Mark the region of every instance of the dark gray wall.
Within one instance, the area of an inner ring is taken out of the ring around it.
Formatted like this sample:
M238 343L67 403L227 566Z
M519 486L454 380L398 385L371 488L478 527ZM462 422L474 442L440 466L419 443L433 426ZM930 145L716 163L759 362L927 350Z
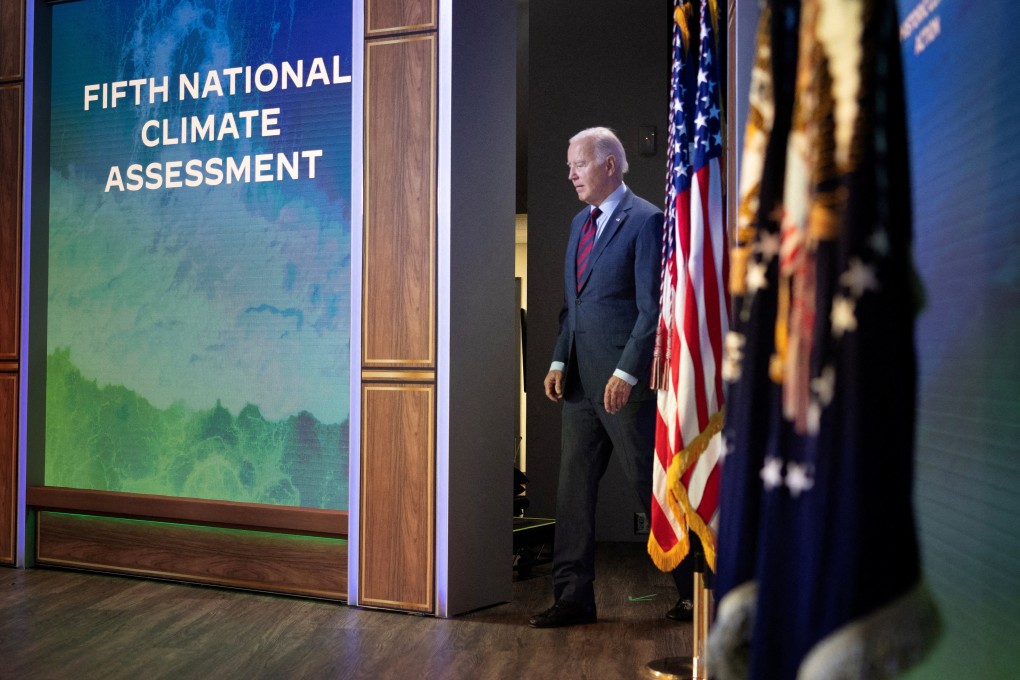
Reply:
M516 213L522 214L527 213L528 141L529 102L530 96L528 75L530 70L529 61L529 10L530 0L516 0L516 45L517 49L516 62L516 154Z
M449 552L448 615L457 614L511 599L512 498L517 357L515 330L517 323L514 274L514 188L515 6L511 1L481 2L455 0L452 4L450 190L449 522Z
M580 129L600 124L614 129L622 140L631 166L625 180L631 189L656 204L664 203L665 157L663 145L668 117L672 3L665 0L641 0L625 3L602 0L564 0L530 3L527 202L528 219L527 452L529 515L554 517L560 446L560 407L544 397L541 386L550 361L563 294L562 277L564 251L571 218L582 206L567 178L566 153L569 138ZM618 467L612 463L601 486L598 531L599 540L647 540L633 533L633 513L641 509ZM654 125L659 133L655 155L643 156L636 150L640 126Z

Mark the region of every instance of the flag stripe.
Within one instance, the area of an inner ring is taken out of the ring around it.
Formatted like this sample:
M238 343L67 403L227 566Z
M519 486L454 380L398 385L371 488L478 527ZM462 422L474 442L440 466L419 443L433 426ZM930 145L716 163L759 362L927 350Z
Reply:
M709 334L713 361L715 410L721 409L723 405L723 390L721 369L722 359L723 336L728 326L728 320L725 316L726 300L720 290L725 289L726 278L721 278L717 273L721 269L716 261L727 259L725 239L713 238L712 229L704 229L705 242L704 259L705 272L704 279L705 285L706 327ZM718 160L713 160L710 165L699 171L697 175L699 183L706 187L705 198L709 211L707 224L723 225L721 186L719 180L721 176Z

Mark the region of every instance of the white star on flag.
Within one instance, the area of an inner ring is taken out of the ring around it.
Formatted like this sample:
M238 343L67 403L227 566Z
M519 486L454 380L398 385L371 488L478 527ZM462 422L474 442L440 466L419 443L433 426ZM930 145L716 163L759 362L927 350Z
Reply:
M855 304L853 300L844 296L834 296L833 303L830 319L832 324L832 331L835 337L841 338L844 333L856 330L857 326L857 322L855 314Z
M768 283L766 275L767 269L767 265L759 262L748 264L747 275L747 287L751 294L768 287Z
M787 466L786 485L789 489L792 497L796 498L803 492L809 490L814 486L814 481L809 475L810 466L791 462Z
M835 371L834 367L830 365L825 367L819 376L811 380L811 387L817 396L821 405L826 406L831 402L834 394L835 384Z
M762 261L768 262L777 256L780 250L781 242L779 233L767 233L761 235L757 243L757 251L760 253Z
M720 454L720 460L725 458L729 456L734 452L735 446L732 440L729 440L724 437L722 450Z
M760 476L764 483L764 487L766 491L771 491L783 485L783 476L782 471L783 463L781 459L776 457L769 457L764 460L764 465L760 473Z
M743 348L746 342L746 338L742 334L734 332L729 332L726 337L724 345L724 358L722 370L723 379L729 382L736 382L740 377L743 358Z
M855 298L860 298L866 290L877 291L879 288L878 280L873 267L865 264L857 257L851 259L848 269L840 275L839 280L840 284L848 288L853 294Z
M808 407L807 416L807 431L809 435L816 436L820 430L820 422L822 411L822 407L818 401L814 399L812 399Z
M879 229L871 236L868 242L873 250L880 255L884 256L888 254L890 246L889 244L888 235L884 229Z

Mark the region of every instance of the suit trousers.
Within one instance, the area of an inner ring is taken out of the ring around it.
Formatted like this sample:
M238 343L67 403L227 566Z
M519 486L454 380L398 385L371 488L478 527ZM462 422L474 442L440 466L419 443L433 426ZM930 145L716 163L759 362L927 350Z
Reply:
M561 456L557 501L553 567L554 599L594 605L595 553L595 520L599 484L612 456L617 459L646 512L650 512L657 403L652 399L628 402L617 414L608 414L601 402L584 395L584 389L569 392L562 411ZM689 597L693 582L690 568L683 564L672 573L681 597Z

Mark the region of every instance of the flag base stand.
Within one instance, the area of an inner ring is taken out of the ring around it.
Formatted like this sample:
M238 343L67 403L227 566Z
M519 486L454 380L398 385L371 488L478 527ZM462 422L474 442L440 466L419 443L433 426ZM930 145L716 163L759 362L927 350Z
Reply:
M672 679L688 678L697 677L694 674L693 657L687 656L681 656L679 657L667 657L655 660L647 664L646 669L646 675L653 678Z
M708 676L705 654L705 649L712 612L712 592L707 586L704 572L699 570L694 572L693 625L693 656L667 657L649 662L645 668L647 676L654 678L673 680L707 680Z

